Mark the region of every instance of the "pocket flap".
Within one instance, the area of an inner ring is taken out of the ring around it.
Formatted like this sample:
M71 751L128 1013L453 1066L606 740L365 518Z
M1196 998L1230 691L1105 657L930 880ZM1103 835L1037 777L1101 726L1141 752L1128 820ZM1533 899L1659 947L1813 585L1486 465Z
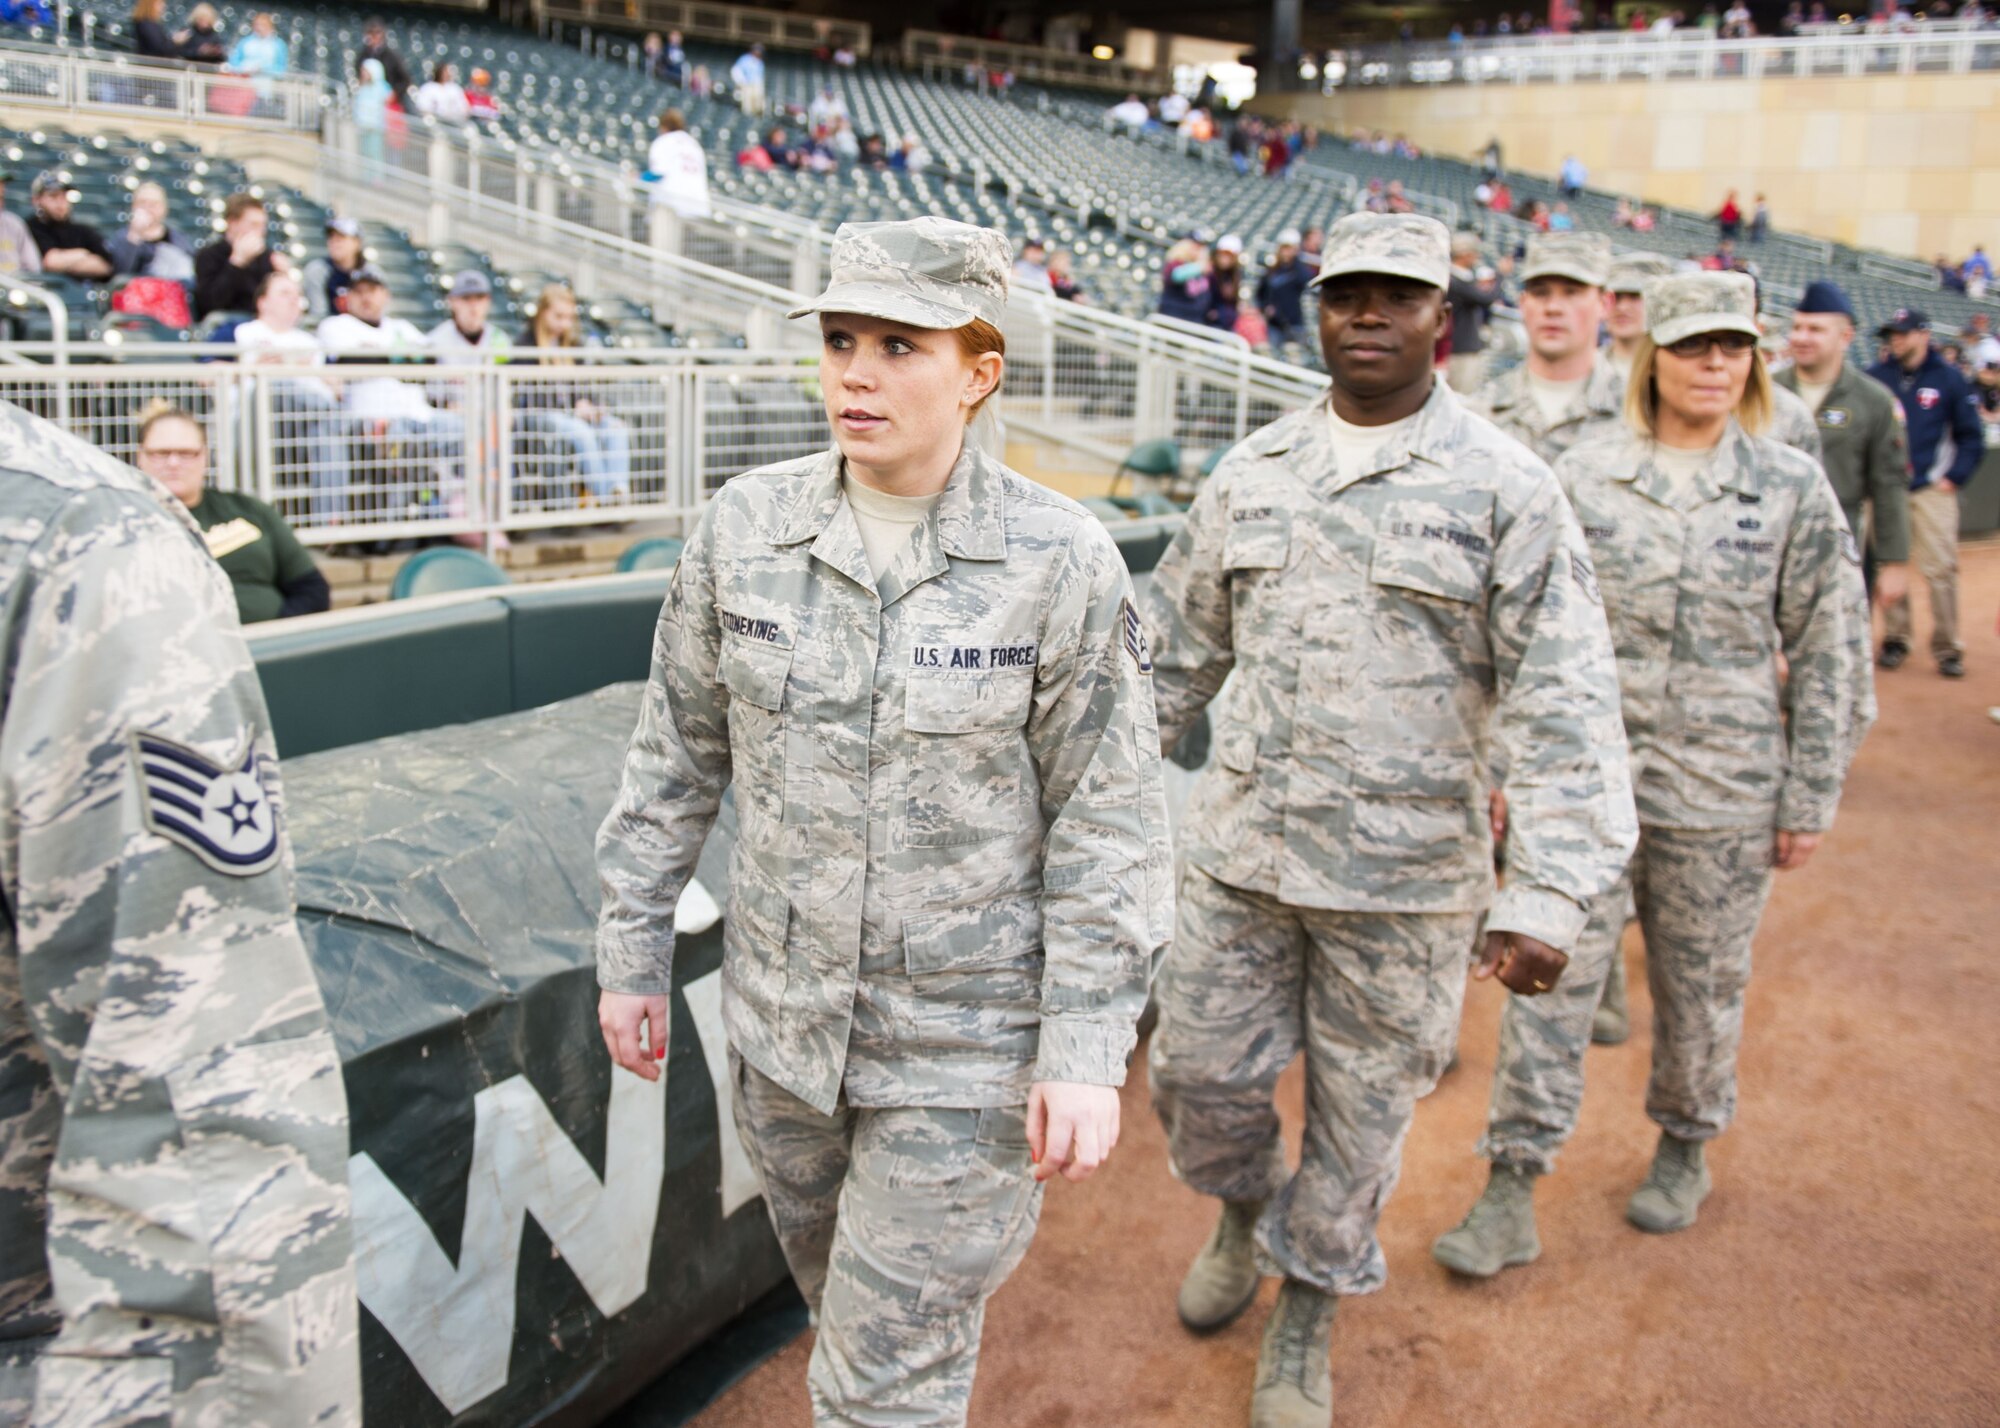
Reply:
M904 919L903 926L907 971L914 976L932 972L968 970L1003 965L1038 952L1042 943L1042 918L1040 894L1023 894Z
M1021 672L995 675L911 674L906 687L905 720L907 731L915 733L954 734L1024 727L1033 687L1033 670L1024 668Z
M1254 771L1257 737L1254 730L1233 721L1216 735L1216 759L1223 767L1237 773L1250 773Z
M1291 538L1291 522L1283 516L1266 519L1232 521L1224 541L1224 565L1232 569L1283 569L1287 565Z
M1484 594L1484 565L1476 565L1470 553L1443 541L1390 532L1386 525L1377 531L1369 574L1372 582L1465 603L1477 603Z
M725 636L719 660L719 671L723 682L733 697L770 711L780 710L794 652L792 648Z

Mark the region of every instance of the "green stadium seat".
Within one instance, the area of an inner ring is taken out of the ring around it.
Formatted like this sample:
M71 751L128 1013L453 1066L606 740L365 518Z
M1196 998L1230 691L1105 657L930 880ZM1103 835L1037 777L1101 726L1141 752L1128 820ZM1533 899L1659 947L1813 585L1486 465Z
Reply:
M388 597L393 600L510 584L510 578L503 569L478 553L458 547L446 546L420 552L412 557L397 571Z
M626 549L617 561L616 570L621 573L644 570L671 569L678 561L685 543L676 538L652 538L639 541Z

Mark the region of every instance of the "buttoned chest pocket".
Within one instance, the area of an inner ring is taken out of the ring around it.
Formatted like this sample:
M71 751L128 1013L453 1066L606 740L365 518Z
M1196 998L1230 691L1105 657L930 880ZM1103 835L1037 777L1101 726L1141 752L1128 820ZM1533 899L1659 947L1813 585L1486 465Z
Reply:
M1291 560L1293 537L1291 512L1273 505L1234 509L1224 541L1223 558L1230 582L1233 626L1239 652L1252 659L1260 657L1292 624L1285 592L1285 570Z
M782 822L784 810L785 748L784 712L794 651L791 647L725 634L719 657L719 675L730 696L729 728L734 780L739 809L747 818Z
M1768 502L1753 506L1731 501L1710 513L1698 529L1699 553L1696 618L1692 633L1698 648L1691 653L1699 662L1713 666L1746 667L1768 663L1776 653L1775 602L1782 545Z
M1026 729L1032 702L1034 671L1030 669L980 675L912 672L905 688L905 728L911 744L904 841L907 846L934 847L970 844L1019 834L1030 825L1039 826L1039 781L1027 746Z
M1368 568L1373 607L1367 614L1371 647L1360 675L1368 692L1366 724L1370 741L1458 741L1465 734L1459 697L1467 683L1481 681L1490 657L1485 625L1486 589L1490 576L1492 549L1489 532L1456 510L1415 502L1395 504L1378 519Z

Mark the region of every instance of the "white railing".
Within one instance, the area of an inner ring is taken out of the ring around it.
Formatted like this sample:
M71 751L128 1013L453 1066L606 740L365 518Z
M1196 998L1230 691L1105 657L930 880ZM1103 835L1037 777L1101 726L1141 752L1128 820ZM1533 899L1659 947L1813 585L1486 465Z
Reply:
M762 8L694 0L537 0L536 11L543 20L626 31L645 30L679 30L687 37L744 44L762 43L779 48L810 50L846 47L863 57L869 53L872 37L871 26L861 21L800 16Z
M249 78L224 74L210 67L177 65L112 53L0 42L0 104L73 113L121 113L153 120L170 120L318 132L328 100L324 82L314 75Z
M1987 72L2000 68L2000 28L1952 29L1931 26L1920 32L1722 40L1698 31L1677 31L1669 35L1589 34L1453 44L1433 43L1365 47L1336 55L1321 74L1326 92L1361 86L1512 83L1561 83L1631 79L1747 79Z
M1080 86L1148 95L1165 88L1160 72L1114 59L1102 60L1043 47L994 41L934 31L913 29L903 32L902 61L910 69L958 71L970 65L983 72L1005 72L1024 82Z

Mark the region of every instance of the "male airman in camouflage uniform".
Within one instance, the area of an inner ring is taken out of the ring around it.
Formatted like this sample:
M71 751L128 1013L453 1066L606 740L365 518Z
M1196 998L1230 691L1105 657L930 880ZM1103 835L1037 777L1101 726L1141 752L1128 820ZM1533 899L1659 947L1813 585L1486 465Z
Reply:
M837 450L749 473L723 487L683 552L657 632L654 663L620 794L598 840L605 896L598 941L599 982L608 993L658 997L669 989L675 903L732 780L738 820L721 1005L738 1072L736 1114L784 1250L819 1328L807 1379L818 1424L962 1424L987 1300L1026 1253L1040 1210L1023 1107L1051 1082L1118 1087L1171 915L1170 855L1147 654L1123 561L1104 527L1083 508L1016 475L966 442L936 503L882 569L865 543L852 463ZM932 332L1000 318L1010 254L1001 234L937 219L845 226L835 240L830 291L803 312L862 316Z
M1248 1307L1262 1261L1286 1280L1264 1341L1252 1414L1258 1428L1327 1424L1332 1412L1327 1337L1336 1297L1379 1289L1386 1271L1376 1231L1416 1100L1434 1084L1452 1051L1479 913L1490 906L1485 967L1527 996L1548 988L1583 927L1585 903L1617 877L1635 833L1610 642L1581 532L1548 468L1433 381L1427 353L1446 322L1447 234L1420 216L1358 214L1335 225L1319 280L1321 337L1335 385L1330 399L1254 433L1221 463L1159 567L1148 604L1163 744L1170 748L1235 670L1215 735L1216 757L1189 800L1177 939L1162 976L1150 1076L1179 1178L1226 1203L1215 1234L1183 1283L1179 1312L1191 1329L1216 1329ZM1491 745L1504 745L1515 822L1510 881L1495 897L1485 793ZM1300 1171L1288 1175L1272 1092L1281 1071L1301 1051L1307 1059L1308 1119Z
M1524 362L1488 382L1465 402L1468 410L1484 417L1551 464L1593 423L1616 418L1623 403L1624 383L1597 343L1610 255L1609 241L1601 234L1561 232L1530 237L1520 275L1528 352Z
M1644 251L1624 251L1616 254L1609 265L1605 298L1605 328L1610 339L1606 356L1618 374L1621 393L1629 375L1638 346L1645 335L1644 288L1653 278L1669 275L1675 271L1674 263L1662 255Z
M1851 755L1875 714L1856 544L1818 465L1771 439L1749 435L1733 416L1712 455L1685 475L1675 475L1651 438L1628 428L1587 437L1555 467L1589 538L1616 644L1641 829L1637 852L1616 889L1590 903L1589 924L1560 985L1546 997L1508 999L1487 1133L1479 1150L1493 1162L1488 1190L1463 1223L1436 1243L1436 1259L1459 1273L1484 1277L1539 1256L1531 1191L1575 1126L1582 1090L1582 1060L1601 981L1615 960L1628 892L1634 892L1646 942L1656 1030L1646 1111L1662 1128L1658 1155L1626 1212L1638 1228L1659 1233L1691 1226L1710 1182L1702 1147L1730 1124L1752 938L1777 867L1799 866L1832 820ZM1648 329L1660 347L1708 333L1757 331L1749 279L1738 274L1697 274L1657 279L1647 291ZM1781 652L1791 663L1782 694L1773 670Z
M359 1425L358 1324L348 1216L347 1121L340 1065L313 973L293 920L292 869L266 712L228 588L191 519L154 482L16 407L0 405L0 927L0 1425Z

